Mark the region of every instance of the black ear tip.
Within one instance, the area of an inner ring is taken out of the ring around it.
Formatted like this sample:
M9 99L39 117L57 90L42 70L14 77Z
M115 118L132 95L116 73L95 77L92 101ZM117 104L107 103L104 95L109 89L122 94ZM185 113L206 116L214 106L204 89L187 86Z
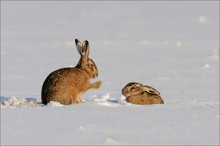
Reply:
M85 39L85 44L88 45L90 43L86 40Z
M78 39L75 39L75 43L77 44L78 43Z

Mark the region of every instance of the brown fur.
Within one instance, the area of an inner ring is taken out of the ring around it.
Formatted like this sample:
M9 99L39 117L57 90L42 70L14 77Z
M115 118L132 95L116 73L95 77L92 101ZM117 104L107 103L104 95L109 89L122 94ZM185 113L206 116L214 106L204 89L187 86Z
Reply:
M76 44L79 48L81 52L79 52L81 56L80 60L76 67L72 67L59 69L51 73L46 79L43 84L42 89L41 95L42 103L45 104L49 103L50 101L54 101L59 102L62 104L66 105L74 103L82 103L80 96L81 95L86 91L91 88L99 88L101 85L101 81L96 82L94 83L90 83L89 79L94 78L98 76L98 70L95 64L92 59L88 58L89 54L89 50L88 41L84 41L83 44L76 39Z
M146 92L141 93L143 94L137 95L132 95L126 98L126 101L134 104L144 105L147 104L164 104L164 103L160 96L156 95L153 95Z
M149 104L164 104L163 100L162 99L159 95L160 93L155 89L149 86L134 82L130 82L122 89L122 93L125 97L126 95L126 101L130 103L142 105Z

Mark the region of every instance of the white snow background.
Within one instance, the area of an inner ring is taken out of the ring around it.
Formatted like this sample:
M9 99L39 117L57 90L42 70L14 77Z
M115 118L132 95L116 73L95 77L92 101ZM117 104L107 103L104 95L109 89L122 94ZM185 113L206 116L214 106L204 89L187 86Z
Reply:
M97 1L90 2L86 1L49 1L45 2L41 1L10 1L1 1L1 145L55 145L94 144L98 145L109 144L184 145L219 145L219 1L155 1L130 1L124 2L109 1L105 2ZM40 95L43 82L49 73L59 68L76 65L80 56L77 52L74 42L75 37L82 41L88 39L90 43L90 56L95 62L99 70L99 77L91 81L102 80L103 84L100 89L87 91L82 97L85 103L66 106L53 102L46 106L40 104L41 100ZM122 88L130 81L140 82L151 86L159 90L164 101L165 105L148 105L140 106L127 103L121 93Z

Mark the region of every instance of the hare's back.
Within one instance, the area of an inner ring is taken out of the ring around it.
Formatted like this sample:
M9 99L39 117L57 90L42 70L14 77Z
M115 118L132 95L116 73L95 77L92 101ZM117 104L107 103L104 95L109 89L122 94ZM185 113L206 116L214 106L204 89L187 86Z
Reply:
M79 84L83 81L81 80L86 80L88 78L85 73L85 72L77 68L63 68L58 70L57 70L49 74L44 83L43 87L45 86L49 87L47 86L54 86L52 87L63 85L67 84L66 85L68 86L76 84Z
M88 78L85 72L79 69L75 68L62 68L51 73L46 79L43 84L42 91L42 96L53 96L59 93L60 92L67 92L71 90L75 90L78 91L78 87L81 87L87 82Z
M164 103L161 97L157 95L150 94L145 92L144 94L134 95L129 96L131 97L127 97L126 101L134 104L144 105L147 104L164 104Z

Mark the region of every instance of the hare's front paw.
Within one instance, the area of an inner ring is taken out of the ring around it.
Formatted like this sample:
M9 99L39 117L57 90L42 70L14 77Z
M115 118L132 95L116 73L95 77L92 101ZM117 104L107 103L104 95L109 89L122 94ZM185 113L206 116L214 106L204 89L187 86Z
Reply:
M99 88L101 86L102 82L103 81L98 81L94 83L93 84L93 88Z

